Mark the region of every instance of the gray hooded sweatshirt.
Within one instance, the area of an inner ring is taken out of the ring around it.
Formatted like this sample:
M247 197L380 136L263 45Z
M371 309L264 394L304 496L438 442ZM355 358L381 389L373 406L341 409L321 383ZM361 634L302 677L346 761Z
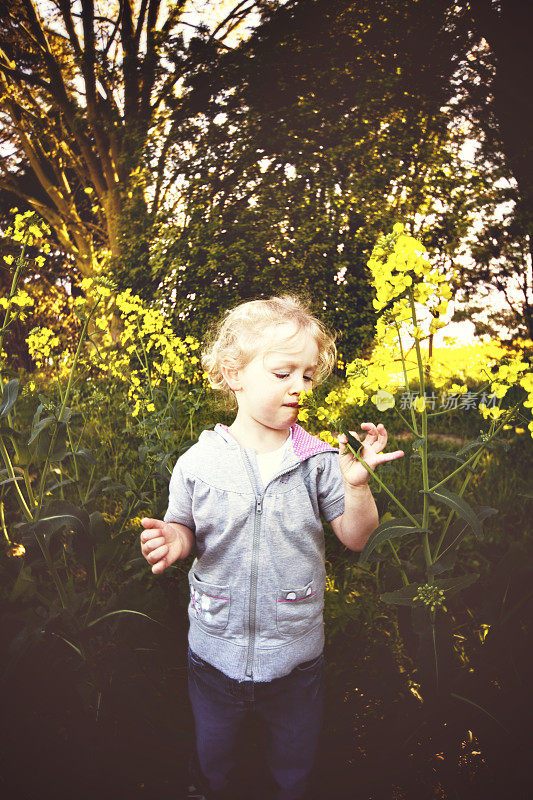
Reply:
M344 513L344 486L338 458L338 450L307 432L296 422L292 427L292 440L285 452L280 468L265 486L262 481L254 449L241 447L224 425L217 423L213 430L203 430L197 441L176 462L169 484L169 503L163 521L182 523L195 533L197 554L188 573L190 588L188 644L195 653L234 680L268 681L289 674L296 665L319 656L324 646L323 611L326 575L324 533L320 515L328 522Z

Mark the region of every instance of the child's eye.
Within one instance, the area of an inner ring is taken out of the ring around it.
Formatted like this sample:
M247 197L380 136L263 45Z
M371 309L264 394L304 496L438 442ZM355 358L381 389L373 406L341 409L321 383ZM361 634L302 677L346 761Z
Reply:
M277 378L283 379L289 376L287 375L289 374L278 374L274 373ZM312 381L313 380L312 378L308 376L304 376L304 379L308 381Z

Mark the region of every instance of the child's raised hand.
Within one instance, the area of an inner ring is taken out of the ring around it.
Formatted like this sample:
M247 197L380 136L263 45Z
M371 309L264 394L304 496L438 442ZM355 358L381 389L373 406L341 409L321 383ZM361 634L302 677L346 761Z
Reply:
M381 452L386 445L388 436L386 429L380 422L377 427L374 423L361 423L361 428L366 429L367 435L363 441L355 431L349 431L355 438L363 442L358 454L372 470L381 463L403 457L404 451L398 450L387 453ZM368 483L371 474L359 462L347 448L347 437L343 434L338 437L339 445L339 458L342 475L345 483L355 487Z
M175 523L166 523L162 520L147 518L142 518L141 523L145 529L140 536L142 554L152 566L152 573L157 574L162 572L179 558L185 556L185 543Z

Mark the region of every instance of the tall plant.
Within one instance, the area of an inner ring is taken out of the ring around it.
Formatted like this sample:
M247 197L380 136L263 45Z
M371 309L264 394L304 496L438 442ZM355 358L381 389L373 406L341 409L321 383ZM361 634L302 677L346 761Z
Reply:
M27 601L28 605L23 611L24 623L10 646L10 660L3 673L3 679L29 649L53 638L58 639L78 657L83 676L77 687L86 706L99 716L105 684L99 669L98 638L102 623L115 623L119 614L139 615L156 622L150 615L131 609L116 609L117 601L104 582L113 564L126 562L127 552L121 534L132 513L150 499L140 486L130 492L132 499L118 531L111 533L100 511L88 512L87 507L109 484L109 477L100 478L91 488L92 471L84 488L82 460L95 464L93 452L79 446L73 421L77 413L70 404L75 377L85 348L90 321L97 315L102 297L111 289L102 277L97 283L103 291L79 313L80 331L76 350L70 363L56 364L58 401L39 393L39 403L28 429L17 418L18 378L5 379L5 363L0 375L0 454L4 464L0 489L0 510L7 560L3 560L3 593L8 602ZM26 267L28 246L39 245L47 226L32 212L16 215L13 228L7 232L12 241L22 243L8 296L0 299L5 312L0 334L0 351L7 330L33 301L20 285ZM33 330L30 335L30 347L37 359L47 359L58 344L49 330ZM78 491L77 503L64 499L65 486ZM8 255L5 259L10 266L14 260ZM66 367L66 376L62 376L60 367ZM73 464L74 474L66 466Z
M461 541L472 532L479 541L483 536L483 523L496 509L475 504L469 500L467 491L484 452L498 444L508 445L499 435L514 419L528 420L520 409L520 402L504 409L502 401L512 386L519 384L527 394L523 406L533 409L533 374L529 360L507 353L498 365L493 360L479 366L489 380L476 392L482 416L490 421L489 429L461 447L455 454L434 450L429 445L429 425L437 416L451 412L454 407L432 412L430 399L426 397L426 385L431 373L431 346L424 352L420 343L446 324L442 318L453 292L444 273L432 265L425 247L417 239L405 234L403 224L397 223L391 233L378 239L368 263L376 292L373 303L378 315L376 326L376 347L370 360L358 359L347 366L348 381L346 385L331 392L320 407L309 393L301 419L314 412L318 421L326 421L348 437L348 450L370 473L371 478L399 510L400 516L388 514L371 535L359 558L359 565L365 565L380 557L379 552L384 545L389 548L402 580L402 588L381 594L382 601L411 607L413 626L423 641L431 643L434 684L426 688L439 689L438 623L440 616L447 612L446 601L478 579L478 573L452 575ZM343 410L351 404L362 405L371 398L381 412L391 407L414 436L413 455L421 464L421 510L408 509L376 472L372 471L359 455L361 444L345 427L342 421ZM422 555L424 573L419 579L409 582L398 550L399 540L409 541ZM435 460L452 458L456 466L447 476L437 481L431 479L431 463ZM400 387L416 400L410 406L410 419L402 414L393 393ZM432 384L442 386L453 381L454 369L438 365ZM442 506L447 513L443 522L430 520L430 503ZM405 340L413 340L414 360L406 351ZM398 371L391 374L391 364L397 364ZM527 426L533 437L533 419ZM334 441L333 435L325 431L325 437ZM412 391L413 377L419 388Z

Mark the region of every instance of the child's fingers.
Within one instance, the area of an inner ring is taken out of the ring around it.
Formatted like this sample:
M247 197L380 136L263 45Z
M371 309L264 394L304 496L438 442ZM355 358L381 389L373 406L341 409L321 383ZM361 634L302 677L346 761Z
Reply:
M380 423L376 426L372 423L363 423L369 426L369 432L367 436L371 435L374 439L367 441L374 447L374 451L378 453L384 449L387 443L388 435L386 430L382 423ZM365 438L365 445L367 442Z
M166 558L164 558L155 563L152 567L152 573L154 574L158 574L164 571L168 565L167 562Z
M155 548L166 544L165 538L158 535L154 535L151 539L143 540L144 534L140 537L144 543L143 546L146 552L152 552Z
M154 565L168 554L168 546L165 544L150 552L147 556L147 560Z
M141 547L144 547L146 543L150 543L153 546L154 539L160 539L163 541L161 543L166 541L165 537L162 534L161 530L157 529L153 530L149 529L142 532L140 536Z
M337 438L339 445L339 451L340 455L344 454L347 449L347 438L345 434L337 434ZM354 431L350 431L350 434L360 441L359 435Z
M144 528L161 529L166 523L161 520L149 518L142 518L141 523Z
M381 423L377 426L373 423L369 422L361 423L361 428L365 429L366 435L364 443L366 445L372 445L377 442L383 446L386 441L386 432Z
M396 459L404 456L404 451L400 450L396 450L398 451L393 451L389 453L385 453L381 455L379 461L376 463L380 463Z

